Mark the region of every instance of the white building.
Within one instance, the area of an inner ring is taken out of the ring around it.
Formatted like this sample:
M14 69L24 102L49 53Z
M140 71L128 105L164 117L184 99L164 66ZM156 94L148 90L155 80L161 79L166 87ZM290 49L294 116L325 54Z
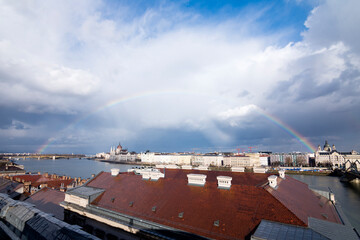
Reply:
M147 152L145 153L141 153L140 156L141 162L153 164L170 164L187 165L191 165L193 157L193 155L186 154L170 153L161 153Z
M335 146L334 144L331 148L327 141L325 141L324 147L322 150L319 144L317 151L316 149L315 154L315 163L318 165L324 165L339 166L344 164L345 162L345 155L349 155L346 153L341 153L337 151Z
M195 155L192 163L193 165L206 166L223 166L224 156L220 154L215 153L211 153L209 154L199 155Z
M100 158L103 158L108 161L121 162L135 162L137 158L137 154L128 152L127 149L123 149L121 145L120 144L115 148L116 147L111 147L110 149L110 153L104 153L96 154L96 157L100 156Z

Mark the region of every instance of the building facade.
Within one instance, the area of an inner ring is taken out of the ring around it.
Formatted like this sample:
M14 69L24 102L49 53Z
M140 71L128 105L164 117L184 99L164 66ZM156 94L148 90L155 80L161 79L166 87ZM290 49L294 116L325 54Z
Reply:
M270 156L270 165L293 166L308 166L309 164L309 154L307 153L294 152L292 153L271 153Z
M326 140L323 148L322 150L320 144L314 154L315 156L315 161L316 165L321 166L335 166L339 167L343 165L345 162L345 155L349 155L349 153L346 153L338 152L334 144L331 148L327 141Z

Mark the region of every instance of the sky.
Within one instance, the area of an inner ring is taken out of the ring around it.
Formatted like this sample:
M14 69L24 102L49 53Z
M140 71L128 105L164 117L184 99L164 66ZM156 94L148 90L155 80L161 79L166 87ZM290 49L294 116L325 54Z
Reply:
M89 154L109 151L111 146L119 144L131 151L141 152L145 151L176 152L248 151L250 146L255 151L290 152L310 152L326 140L340 151L360 150L360 13L360 0L339 0L222 1L208 0L159 1L145 0L102 1L98 0L0 1L0 152L80 153Z

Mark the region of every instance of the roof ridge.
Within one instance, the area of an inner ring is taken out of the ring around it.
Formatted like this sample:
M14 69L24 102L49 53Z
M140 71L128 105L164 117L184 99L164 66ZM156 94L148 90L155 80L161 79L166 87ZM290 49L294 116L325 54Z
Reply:
M104 173L106 172L103 171L101 171L97 174L92 178L91 178L86 182L81 186L86 186L94 180L99 176Z
M305 226L308 226L308 224L307 224L302 220L291 210L277 198L267 190L267 189L263 188L267 194L268 194L283 206L284 206L285 210L286 209L296 217L294 218L296 218L301 222L305 224ZM269 185L268 189L269 187L270 187ZM292 225L294 225L293 223Z

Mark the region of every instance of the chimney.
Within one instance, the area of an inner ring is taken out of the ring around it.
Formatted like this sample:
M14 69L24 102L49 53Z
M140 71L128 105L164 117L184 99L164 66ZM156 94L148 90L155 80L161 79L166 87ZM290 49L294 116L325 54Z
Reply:
M279 170L279 174L280 178L285 179L285 170Z
M218 184L218 188L221 188L230 189L231 185L232 177L226 176L217 176Z
M268 177L268 179L270 187L274 188L275 190L277 187L277 176L273 175L272 175Z
M204 186L206 182L206 178L207 176L203 174L187 174L188 179L188 183L189 185Z
M113 176L117 176L119 173L119 169L118 168L115 168L111 169L111 175Z

